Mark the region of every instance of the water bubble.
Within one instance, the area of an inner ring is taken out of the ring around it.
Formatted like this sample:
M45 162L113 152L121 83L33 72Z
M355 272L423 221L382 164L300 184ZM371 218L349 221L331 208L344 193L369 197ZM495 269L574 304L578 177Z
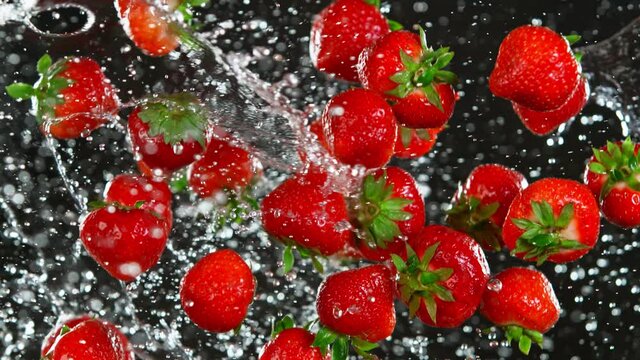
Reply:
M502 290L502 285L501 281L495 278L491 278L487 283L487 289L491 291L498 292Z

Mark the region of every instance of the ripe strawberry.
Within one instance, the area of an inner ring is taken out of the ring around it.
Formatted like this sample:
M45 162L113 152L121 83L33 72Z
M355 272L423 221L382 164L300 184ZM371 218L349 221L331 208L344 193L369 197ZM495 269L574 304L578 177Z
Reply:
M314 339L314 335L307 330L299 327L295 327L292 318L288 316L282 319L275 325L271 335L271 340L264 346L258 360L330 360L329 356L323 356L319 348L312 346Z
M118 203L95 203L96 209L83 219L80 225L80 238L87 252L112 276L123 281L132 281L157 263L165 247L168 236L168 230L165 220L151 212L134 207L128 207Z
M489 277L489 267L483 252L478 244L465 234L444 226L432 225L426 227L418 234L410 237L406 260L397 255L390 255L399 273L398 290L400 298L409 308L410 317L417 315L419 319L428 325L443 328L451 328L459 326L473 314L478 306Z
M349 165L362 165L368 168L376 168L384 166L390 159L393 154L397 133L397 124L391 108L381 96L372 91L355 88L333 97L326 106L321 119L323 131L328 147L329 152L342 162Z
M203 152L208 141L208 120L204 109L193 95L186 93L179 93L150 99L134 109L128 119L129 134L135 153L140 155L142 161L152 169L159 169L165 172L172 172L195 161L197 156Z
M502 237L507 248L511 250L512 255L540 264L548 260L555 263L564 263L576 260L581 257L594 247L599 235L600 217L596 200L588 188L584 185L572 180L551 178L546 178L533 183L514 199L509 209L503 228Z
M396 323L394 303L394 284L393 275L390 269L383 265L372 265L361 268L343 271L329 276L320 285L316 301L316 308L321 326L313 344L325 352L330 345L332 349L332 360L347 360L349 341L357 353L364 356L366 352L376 347L375 343L384 339L392 334Z
M339 78L350 81L357 81L358 77L355 67L358 60L358 56L362 50L390 31L389 24L379 10L380 0L336 0L322 11L313 21L310 37L310 57L315 67L320 70L334 75Z
M552 286L542 272L520 267L515 267L504 270L495 276L485 290L480 307L480 312L490 321L496 325L503 327L508 341L517 341L521 352L528 355L532 341L542 346L543 334L553 327L559 318L560 307Z
M526 25L517 28L510 32L500 45L495 66L489 77L489 87L495 96L507 99L535 111L548 111L558 109L568 101L578 86L580 79L581 67L571 51L570 44L578 40L577 36L564 37L547 27Z
M584 180L595 196L600 200L601 210L606 219L615 225L625 228L631 228L640 226L640 144L632 142L629 137L625 141L616 143L610 142L600 149L594 149L594 155L590 160L585 171Z
M456 95L451 85L457 81L456 75L451 72L442 69L448 65L454 55L448 48L441 48L435 51L427 45L425 32L420 28L420 36L408 31L395 31L388 34L361 53L358 64L358 71L360 80L365 88L384 94L388 97L392 104L394 113L399 123L403 126L413 128L440 128L451 118L456 100Z
M477 167L470 173L464 185L460 185L451 202L452 208L448 211L447 222L453 228L466 233L476 240L485 250L500 250L502 242L501 231L508 210L513 200L529 184L521 173L498 164L485 164Z
M116 0L116 6L121 23L127 35L142 52L150 56L164 56L176 49L179 45L179 39L177 27L173 26L167 14L158 7L150 4L145 0ZM176 8L178 2L164 0L163 3L166 4L171 12Z
M183 309L189 318L199 327L210 332L226 332L238 328L246 316L249 306L253 300L256 284L250 268L237 253L229 249L223 249L211 253L201 259L186 273L181 282L180 289L180 296Z
M423 156L431 150L437 141L437 136L444 128L424 129L414 129L403 127L399 127L399 131L394 150L394 157L405 159L410 158L418 158Z
M59 139L70 139L86 136L91 132L116 116L119 108L119 101L110 82L103 73L98 63L91 59L83 57L69 57L61 59L54 63L49 55L45 54L38 60L37 67L40 78L33 86L25 83L15 83L7 86L6 91L12 98L22 100L31 99L38 124L42 133L47 134Z
M583 76L578 86L567 102L558 109L544 112L535 111L516 103L512 103L514 110L525 126L528 130L537 135L546 135L554 131L562 124L579 114L585 105L588 99L590 90L589 89L588 81Z

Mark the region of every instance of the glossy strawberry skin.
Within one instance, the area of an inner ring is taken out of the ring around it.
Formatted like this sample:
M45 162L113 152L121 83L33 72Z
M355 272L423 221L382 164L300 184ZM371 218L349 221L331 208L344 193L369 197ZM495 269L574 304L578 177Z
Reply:
M111 205L93 211L83 219L80 225L80 237L88 253L114 278L124 281L131 281L157 263L165 247L168 236L168 231L165 221L149 212L141 209L123 210L118 209Z
M326 106L321 119L324 134L329 150L337 159L346 164L351 165L359 164L369 168L376 168L384 166L390 159L393 154L398 128L391 108L381 96L371 91L363 89L351 89L332 98Z
M164 56L177 48L179 44L178 36L171 27L170 21L164 13L156 7L150 4L145 0L116 0L115 4L123 27L128 36L141 51L147 55L159 57ZM174 2L165 1L169 4Z
M386 248L377 247L373 248L369 247L364 241L359 241L357 244L357 257L361 257L367 260L374 262L382 262L390 259L392 253L406 259L406 240L402 238L398 237L387 244Z
M513 267L505 270L496 275L494 279L490 280L491 285L485 290L479 310L487 319L498 326L515 325L531 330L543 333L552 328L559 318L560 307L552 286L544 275L540 271L518 267Z
M430 270L436 270L440 268L449 268L453 270L453 275L441 284L449 290L454 298L454 302L445 302L436 296L435 300L437 307L436 323L430 317L423 300L416 314L419 319L428 325L443 328L452 328L460 326L474 313L480 302L490 274L489 266L482 250L478 243L465 234L441 225L431 225L424 228L420 233L409 238L408 243L421 260L427 248L439 242L437 250L429 265Z
M386 181L388 185L392 185L394 189L392 196L395 198L400 198L412 201L402 209L411 214L411 218L408 220L396 222L403 236L408 236L420 232L424 226L425 222L425 208L424 201L417 187L416 181L411 174L401 168L393 166L390 166L383 169L379 169L373 172L374 178L378 179L386 173L387 180Z
M276 338L268 342L262 350L259 360L330 360L329 356L323 358L319 348L310 346L314 340L314 335L302 328L292 328L283 330Z
M556 110L541 112L529 109L516 103L512 103L514 110L525 126L528 130L537 135L546 135L556 130L561 125L569 120L579 114L584 107L588 99L590 93L588 82L585 78L582 78L577 88L566 103Z
M180 287L180 296L183 309L190 319L199 327L210 332L226 332L236 328L242 323L253 300L256 284L250 268L237 253L229 249L222 249L209 254L198 261L186 274L183 278Z
M377 342L391 335L395 327L394 290L395 285L393 280L391 271L385 265L372 265L366 267L335 273L327 277L319 287L316 303L317 311L320 323L338 333L356 337L371 342Z
M375 6L368 4L362 0L337 0L324 9L313 21L310 38L310 58L317 69L334 75L339 78L349 81L358 81L356 66L360 52L365 48L390 31L386 20Z
M400 135L398 135L394 151L394 156L401 159L418 158L423 156L433 149L436 143L438 134L444 129L442 128L436 128L432 129L425 129L428 133L428 139L423 139L417 135L415 129L410 129L411 133L411 138L408 146L405 146Z
M120 174L115 177L106 185L104 193L104 198L106 202L116 202L129 207L134 207L138 201L144 201L144 203L140 208L144 210L152 211L159 215L166 220L169 229L171 228L173 217L171 208L172 198L172 194L167 182L160 180L150 179L140 176L128 174Z
M81 322L73 327L69 332L59 337L47 354L45 358L49 360L67 360L71 359L94 360L132 360L133 356L128 342L123 342L123 336L116 328L109 324L96 319L90 319Z
M489 78L489 87L495 96L505 98L535 111L547 111L558 109L569 100L579 83L581 68L571 51L568 41L552 30L546 27L526 25L517 28L510 32L501 44L497 57L496 64Z
M437 91L440 97L443 109L442 111L428 101L426 95L420 90L415 90L405 97L396 101L392 107L395 115L401 125L406 127L415 128L439 128L445 125L452 116L457 98L457 96L452 86L445 83L440 83L435 85Z

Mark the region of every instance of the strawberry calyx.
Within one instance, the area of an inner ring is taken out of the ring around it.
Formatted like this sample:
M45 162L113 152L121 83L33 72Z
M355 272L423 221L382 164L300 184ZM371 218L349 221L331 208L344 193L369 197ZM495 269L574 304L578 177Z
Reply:
M512 256L524 252L523 260L535 259L538 266L546 261L548 257L565 250L580 250L588 247L576 240L565 238L560 232L568 227L574 216L574 203L567 203L562 209L559 215L556 217L551 206L548 202L544 201L539 202L531 201L531 206L535 220L523 219L512 219L511 221L524 232L517 240L515 248L511 252Z
M535 343L542 347L543 338L543 334L537 331L531 330L515 325L508 325L503 327L505 334L506 339L508 342L517 341L519 350L524 354L527 355L529 354L532 343Z
M115 201L109 201L109 202L102 200L97 200L87 203L88 206L92 211L100 209L109 207L113 207L117 209L127 211L139 209L144 205L146 201L142 200L137 202L132 206L127 206L119 202Z
M581 36L576 34L571 34L573 35L567 35L563 37L566 39L570 46L571 46L580 41L582 38ZM580 63L582 59L584 53L576 52L575 51L574 56L577 62Z
M402 143L405 148L409 147L413 138L414 133L419 138L425 141L431 140L431 136L428 131L428 129L414 129L406 127L399 126L399 133Z
M399 274L398 284L401 298L409 307L409 316L413 318L423 302L432 321L436 324L437 309L436 298L446 302L451 302L455 300L450 290L443 285L453 274L453 269L449 268L430 269L430 263L437 250L440 243L438 242L426 249L421 260L409 245L407 245L407 260L405 261L399 256L395 254L391 254L392 261Z
M271 339L275 339L281 332L287 329L293 328L295 325L293 318L289 315L286 315L281 319L276 322L272 322L272 330L270 335Z
M283 251L282 256L283 271L285 274L290 272L293 268L295 261L294 250L298 252L299 256L303 259L310 259L315 270L320 273L324 273L324 267L322 263L319 259L321 258L325 258L320 252L316 250L303 247L296 244L292 241L288 239L280 239L280 241L286 245Z
M593 149L594 156L596 160L589 163L589 170L595 174L606 175L607 179L601 191L600 199L603 199L611 190L615 185L621 182L625 183L628 187L636 191L640 191L640 153L635 153L636 144L628 137L620 144L608 141L605 149Z
M217 219L215 225L217 230L226 226L234 224L239 225L249 217L251 212L259 210L259 203L252 193L250 185L246 188L239 192L229 189L223 189L222 191L226 196L226 203L222 209L220 209L216 215Z
M346 360L348 357L350 345L358 355L365 359L374 359L373 355L369 354L370 351L378 347L378 344L369 342L356 337L337 333L325 326L321 326L314 339L314 341L311 346L318 347L324 357L331 350L331 360Z
M198 24L194 23L194 7L202 7L208 4L211 0L182 0L176 9L181 15L184 22L189 26L197 30L199 26Z
M454 229L467 233L479 243L483 248L498 251L501 249L501 228L492 221L491 218L499 208L500 204L497 201L489 204L482 204L480 199L474 196L468 197L462 195L447 213L446 222Z

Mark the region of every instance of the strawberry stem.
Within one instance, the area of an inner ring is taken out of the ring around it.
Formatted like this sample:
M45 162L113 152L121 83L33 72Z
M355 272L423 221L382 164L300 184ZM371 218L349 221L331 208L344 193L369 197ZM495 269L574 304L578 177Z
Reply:
M481 200L474 196L468 197L461 195L457 203L453 204L452 208L447 213L446 222L453 228L468 234L473 238L484 248L499 251L501 247L502 236L500 227L492 222L491 218L499 208L500 204L496 202L485 205L481 204Z
M532 343L535 343L542 347L543 340L543 336L540 332L523 328L519 326L515 325L508 325L503 328L505 332L506 338L508 342L517 341L519 350L524 354L527 355L529 354Z

